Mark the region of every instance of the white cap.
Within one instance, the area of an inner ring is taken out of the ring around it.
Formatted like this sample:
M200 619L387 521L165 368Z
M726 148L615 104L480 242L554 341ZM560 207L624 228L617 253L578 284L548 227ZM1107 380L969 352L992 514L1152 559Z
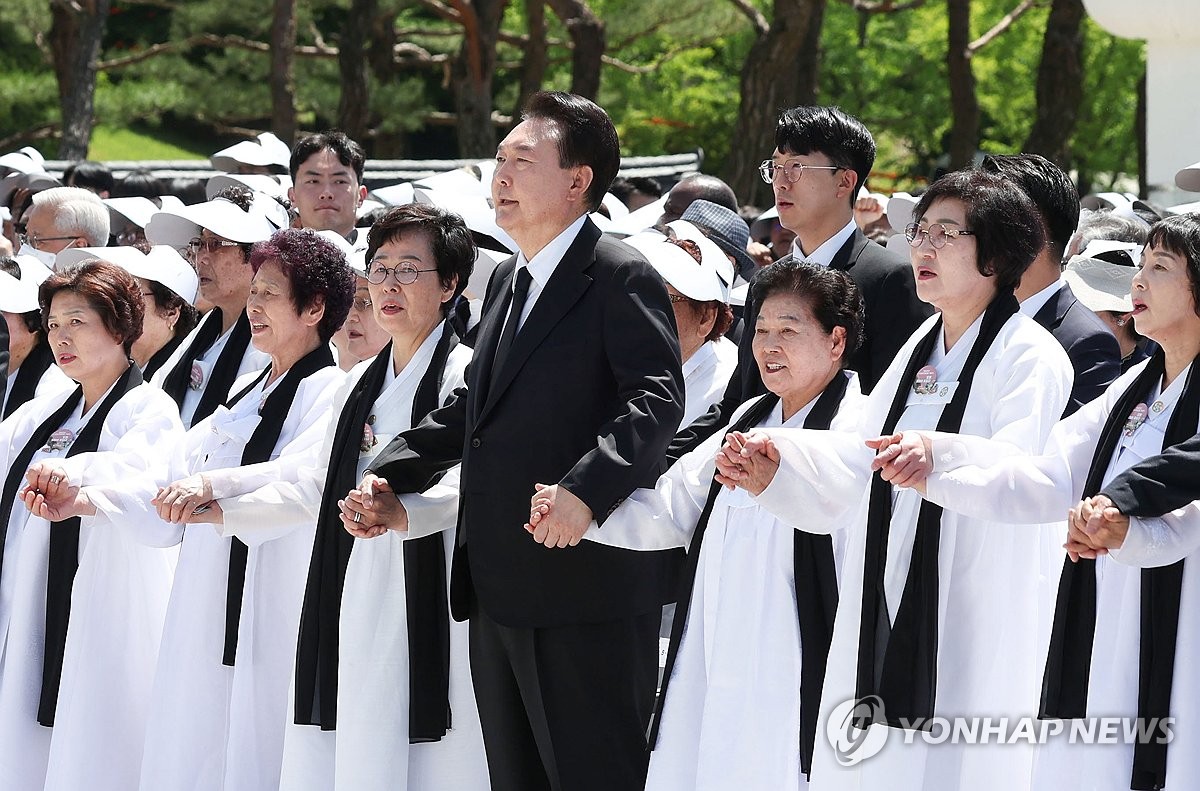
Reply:
M779 216L777 206L773 205L764 211L751 223L750 234L752 240L757 240L764 237L768 234L769 224L772 220L776 220Z
M655 201L630 212L625 216L613 222L609 233L621 235L632 235L652 227L657 223L662 214L668 195L664 195Z
M194 304L198 287L198 277L193 267L173 248L167 245L152 246L149 253L144 253L136 247L127 246L96 248L69 248L58 254L56 264L61 269L90 260L100 260L110 262L124 269L134 276L159 283L172 291L190 304Z
M384 203L369 198L362 201L356 212L356 218L360 219L374 211L386 207Z
M165 195L160 197L161 206L156 205L153 201L145 197L132 197L106 198L102 200L108 208L115 225L123 225L130 224L143 229L154 214L160 211L168 211L180 209L184 206L183 202L175 196Z
M1175 184L1181 189L1190 192L1200 192L1200 161L1180 169L1175 176Z
M9 152L0 157L0 167L23 173L45 173L44 164L45 160L41 153L31 146L26 146L15 152Z
M209 178L205 186L207 200L213 200L218 193L227 188L235 186L240 186L248 188L254 192L263 194L273 198L285 198L288 190L293 186L290 176L282 175L220 173Z
M268 239L279 228L268 219L268 203L280 206L272 199L257 193L249 212L244 211L231 201L223 198L170 210L161 210L154 214L145 227L147 237L153 245L164 244L178 249L187 244L189 240L199 235L202 228L228 240L244 243L252 243Z
M700 248L703 266L713 268L727 290L732 285L736 275L733 263L729 259L727 254L714 242L709 239L699 228L689 221L677 220L666 225L678 238L692 241Z
M356 241L352 244L343 236L332 230L316 231L316 234L337 247L343 254L349 267L359 276L367 277L367 270L365 256L367 248L367 234L359 232L356 236Z
M628 216L629 210L623 202L610 192L606 192L603 197L601 202L603 206L607 208L609 212L609 218L615 221L623 217Z
M902 236L905 228L913 222L914 209L920 199L907 192L895 192L886 202L886 213L889 224L894 231Z
M1126 313L1134 310L1130 296L1132 280L1138 270L1133 267L1125 266L1098 259L1074 256L1064 270L1063 277L1081 303L1094 312L1107 311Z
M642 253L665 281L686 297L700 302L717 301L724 303L728 301L728 290L713 267L698 262L687 252L660 234L650 232L629 237L624 241Z
M465 168L458 168L415 180L413 183L414 187L422 188L428 191L445 192L466 196L474 196L486 199L490 194L490 179L486 184L474 175L474 172Z
M1144 248L1143 244L1111 240L1096 239L1091 241L1076 257L1087 258L1098 258L1103 254L1117 251L1125 253L1128 257L1130 262L1127 266L1136 266L1141 257ZM1117 265L1123 265L1118 262L1113 262Z
M215 153L209 158L214 168L232 173L242 165L257 166L277 165L285 169L289 168L291 151L289 146L272 133L266 132L258 135L256 140L244 140Z
M496 251L483 248L477 248L477 254L472 272L465 290L472 296L476 298L481 298L485 295L487 286L493 272L499 264L513 257L512 253L501 251Z
M402 182L372 190L369 194L384 204L389 206L406 205L414 201L415 192L412 182Z
M431 190L418 186L415 190L414 201L428 204L459 214L470 230L489 236L512 251L516 251L518 246L507 233L496 224L495 211L486 198L476 195L462 194L440 190Z
M38 293L40 285L53 273L42 262L32 256L18 255L13 257L19 268L21 276L19 280L5 272L0 272L0 311L12 313L25 313L39 309Z

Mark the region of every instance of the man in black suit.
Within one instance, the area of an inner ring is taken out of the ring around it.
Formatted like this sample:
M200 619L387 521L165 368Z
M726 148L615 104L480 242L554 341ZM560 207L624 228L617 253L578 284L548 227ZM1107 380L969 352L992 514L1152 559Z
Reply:
M1080 210L1078 194L1069 176L1053 163L1036 154L987 156L981 169L1003 176L1021 188L1037 206L1044 227L1046 242L1040 254L1026 271L1015 293L1022 311L1051 332L1067 352L1074 371L1074 381L1070 399L1062 416L1068 416L1101 394L1121 373L1121 354L1118 342L1104 322L1077 299L1069 286L1061 278L1061 262L1078 224Z
M0 403L3 403L7 384L9 352L9 334L6 322L0 321Z
M675 554L635 553L579 541L592 519L602 520L635 487L651 483L683 410L681 361L670 302L662 280L637 251L602 235L586 214L598 205L620 162L617 135L606 113L586 98L548 91L533 96L522 121L500 144L492 186L497 222L518 244L521 252L497 268L487 289L477 345L465 388L417 427L398 436L371 464L371 471L342 509L349 531L370 538L385 526L408 528L396 496L367 496L371 491L420 492L440 470L461 462L460 511L450 590L452 612L457 619L470 618L470 659L493 789L500 791L640 790L646 771L645 731L654 699L657 665L657 631L661 607L673 595ZM546 484L560 518L531 535L524 530L536 484Z
M867 308L863 343L846 366L857 372L863 392L870 391L913 331L933 312L930 306L918 300L910 262L866 238L854 223L853 210L859 191L873 165L876 148L871 134L861 122L835 107L803 106L784 111L777 122L775 153L761 165L764 179L772 185L780 223L797 234L790 254L783 259L802 259L847 272L859 288ZM765 392L751 348L758 308L752 282L745 309L745 328L739 348L739 365L721 401L677 436L668 453L674 460L728 423L732 412L741 402Z

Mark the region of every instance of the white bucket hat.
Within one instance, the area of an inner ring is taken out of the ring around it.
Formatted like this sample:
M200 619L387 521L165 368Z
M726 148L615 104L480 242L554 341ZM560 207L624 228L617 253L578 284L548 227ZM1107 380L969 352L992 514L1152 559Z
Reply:
M164 244L176 249L182 248L193 238L199 236L201 229L206 229L216 235L235 242L252 243L267 240L280 226L272 222L268 203L283 209L272 199L257 193L249 211L244 211L233 202L223 198L170 210L161 210L154 214L145 227L147 237L152 244Z
M1134 267L1124 266L1099 259L1076 256L1071 259L1063 274L1064 279L1081 303L1094 312L1107 311L1127 313L1133 310L1131 295L1132 280L1137 271Z
M289 168L291 151L289 146L272 133L265 132L258 135L255 140L243 140L217 152L210 157L213 168L228 172L235 172L241 165L258 166L279 166L285 169Z
M63 268L90 260L104 260L121 267L134 276L159 283L172 291L190 304L194 304L198 287L198 277L192 266L173 248L168 245L152 246L149 253L144 253L136 247L127 246L96 248L70 248L58 254L57 265Z
M630 236L624 241L642 253L665 281L686 297L701 302L718 301L724 303L728 301L728 290L713 267L697 261L688 253L665 237L655 232Z
M40 285L53 273L42 262L32 256L19 255L14 257L20 271L21 276L19 280L5 272L0 272L0 311L19 314L39 310L38 294Z

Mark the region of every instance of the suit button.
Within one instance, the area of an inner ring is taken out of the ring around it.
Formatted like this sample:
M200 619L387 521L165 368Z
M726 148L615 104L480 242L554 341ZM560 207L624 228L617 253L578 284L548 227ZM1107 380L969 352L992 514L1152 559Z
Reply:
M479 448L481 445L481 440L478 438L473 438L471 441L471 448Z

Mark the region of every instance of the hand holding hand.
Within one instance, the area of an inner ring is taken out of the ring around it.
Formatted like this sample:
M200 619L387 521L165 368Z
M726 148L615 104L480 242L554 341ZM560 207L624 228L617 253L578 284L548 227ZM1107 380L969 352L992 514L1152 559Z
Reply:
M913 488L924 494L926 478L933 468L931 441L921 432L909 431L901 433L883 436L866 441L867 446L876 450L877 454L871 465L872 471L880 471L882 478L895 486Z
M197 474L177 481L159 490L158 494L151 502L155 505L159 515L163 520L173 524L186 524L194 511L213 500L213 493L210 481L204 474Z
M525 525L526 530L533 536L534 540L548 548L563 548L577 545L590 525L593 516L590 508L566 488L558 484L550 485L535 483L535 493L531 499L531 521Z
M1069 511L1068 520L1069 529L1067 542L1064 546L1074 562L1081 558L1092 559L1105 554L1112 549L1119 549L1123 544L1129 530L1129 518L1120 512L1106 495L1100 494L1083 500Z
M343 500L338 501L343 526L353 537L366 539L380 537L388 530L408 532L408 513L386 480L368 472L355 490L350 491Z
M716 458L717 473L716 480L731 489L737 486L756 496L769 486L778 470L780 462L780 455L777 448L767 435L761 432L746 433L732 432L726 436L726 441Z
M53 522L57 522L79 516L91 516L96 514L96 510L87 496L77 485L64 489L60 486L55 488L55 493L49 497L31 486L26 486L20 493L21 501L33 515Z
M77 486L72 482L58 460L48 459L36 463L30 466L26 473L27 488L43 495L51 502L62 502L71 490L78 490Z

